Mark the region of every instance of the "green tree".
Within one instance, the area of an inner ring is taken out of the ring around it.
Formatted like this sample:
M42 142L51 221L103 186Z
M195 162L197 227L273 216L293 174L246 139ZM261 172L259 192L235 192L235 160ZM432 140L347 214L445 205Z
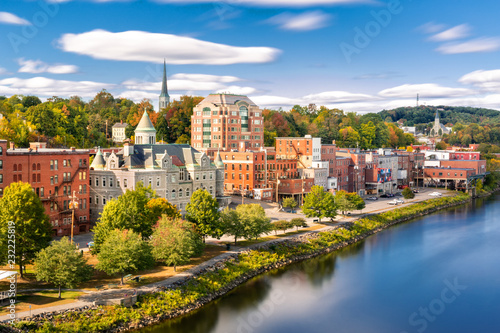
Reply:
M365 202L362 197L355 193L348 193L347 197L351 202L353 205L355 210L360 210L364 209L366 205Z
M476 189L477 193L481 193L483 190L483 184L482 180L478 180L476 183Z
M284 234L285 233L287 229L288 229L294 226L288 221L286 220L279 220L273 223L272 222L273 228L273 229L278 230L282 230Z
M361 125L361 129L360 133L361 139L361 147L365 149L369 149L374 148L374 147L373 143L376 137L376 127L372 121L371 120L367 123Z
M82 252L78 251L75 245L70 243L68 237L64 237L59 241L55 241L48 247L42 250L37 254L34 262L35 266L36 280L43 281L53 284L58 287L59 293L57 298L61 299L61 287L70 288L75 288L78 284L91 278L92 272L92 268L85 259Z
M345 217L345 211L352 211L356 209L356 207L354 203L350 200L349 193L343 190L341 190L336 192L334 200L338 208Z
M211 236L219 239L224 233L220 220L219 207L217 200L207 191L203 189L199 189L193 193L189 202L186 207L186 211L185 218L196 225L198 232L203 238L205 240L206 236Z
M412 188L406 187L408 188L405 188L402 192L403 197L406 199L412 199L416 196L415 195L411 189Z
M301 218L294 218L289 222L293 225L292 226L296 227L297 230L297 232L299 227L307 227L307 223L306 223L305 219Z
M120 274L121 278L121 283L123 286L123 278L125 274L130 273L149 268L153 266L153 259L150 245L142 239L141 235L131 230L122 230L116 229L108 233L106 240L102 243L100 251L97 257L98 263L95 267L109 275Z
M178 218L168 218L167 216L163 216L155 227L151 238L152 252L154 259L160 261L164 262L168 265L173 265L176 272L176 266L188 263L190 258L196 253L196 239L200 237L195 233L193 224Z
M149 186L145 188L140 181L134 190L128 190L118 198L108 201L104 208L100 218L93 230L94 234L94 245L91 251L98 253L108 234L115 229L123 230L128 229L142 235L145 239L152 235L152 226L158 221L158 217L153 214L148 207L148 203L152 198L156 198L156 194Z
M308 217L315 217L319 218L320 223L322 218L328 218L334 219L337 213L336 210L337 208L334 199L333 195L329 192L325 192L322 186L315 185L311 189L311 191L306 195L302 209L303 213Z
M33 260L38 252L48 246L51 240L52 228L49 222L49 217L45 214L45 210L40 199L33 190L29 183L18 182L12 183L4 189L3 197L0 200L0 234L7 235L8 231L9 222L15 222L13 227L15 238L15 253L16 263L19 265L21 277L23 277L23 272L22 267Z
M228 207L222 211L220 215L221 220L224 232L229 235L234 236L234 241L236 246L238 238L243 238L248 237L248 233L247 226L243 223L247 221L245 219L241 219L237 211Z
M236 211L245 226L247 234L246 237L251 238L257 239L261 234L267 234L271 231L271 226L270 219L265 215L265 211L261 205L257 204L245 204L237 206Z
M288 208L292 209L292 210L298 206L297 202L292 198L294 197L288 197L284 199L283 200L282 205L284 208Z

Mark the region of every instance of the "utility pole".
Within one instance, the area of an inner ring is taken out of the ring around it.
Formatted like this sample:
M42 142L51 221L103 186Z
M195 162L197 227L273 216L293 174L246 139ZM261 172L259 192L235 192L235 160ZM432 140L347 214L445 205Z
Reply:
M72 215L71 232L71 244L73 244L74 223L74 212L78 207L78 199L75 194L76 192L77 191L73 191L73 196L72 194L71 200L69 206L72 211Z

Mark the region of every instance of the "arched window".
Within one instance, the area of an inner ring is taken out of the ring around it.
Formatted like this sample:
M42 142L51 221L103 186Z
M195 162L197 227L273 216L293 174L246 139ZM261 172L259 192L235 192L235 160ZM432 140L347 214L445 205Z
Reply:
M18 164L18 171L21 172L22 170L22 164Z
M33 174L32 177L32 182L35 183L36 181L36 174Z
M13 171L16 172L17 170L17 164L14 164L13 167Z
M210 194L213 195L213 186L210 186L209 191Z
M33 163L32 168L33 171L37 170L36 169L36 165L37 164Z
M3 155L3 147L0 146L0 155Z
M186 190L186 197L189 197L190 195L190 191L188 187Z
M183 194L183 193L182 189L179 189L178 193L178 197L181 198Z
M41 169L41 165L39 162L37 165L37 170L40 171Z
M171 198L174 199L176 198L176 191L174 190L172 190L171 194Z

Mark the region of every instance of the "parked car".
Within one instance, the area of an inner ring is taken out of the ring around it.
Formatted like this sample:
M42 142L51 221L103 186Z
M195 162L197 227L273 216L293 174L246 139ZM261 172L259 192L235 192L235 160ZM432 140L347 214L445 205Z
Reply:
M367 197L366 200L369 200L374 201L378 200L378 197L373 197L375 196L371 197Z
M396 197L400 197L403 196L402 193L399 192L395 194Z
M387 193L387 196L390 198L394 197L395 195L391 193Z
M392 200L387 203L390 205L398 205L399 203L400 202L396 199Z
M398 189L404 189L408 187L408 185L398 185Z
M89 243L88 241L87 246L89 249L94 246L94 242L92 241L90 242Z
M404 204L404 200L400 199L393 199L400 204Z
M379 196L382 198L388 198L389 197L388 194L383 194Z
M419 190L417 189L413 189L413 193L419 193Z
M428 195L432 196L441 196L443 195L439 192L433 192Z

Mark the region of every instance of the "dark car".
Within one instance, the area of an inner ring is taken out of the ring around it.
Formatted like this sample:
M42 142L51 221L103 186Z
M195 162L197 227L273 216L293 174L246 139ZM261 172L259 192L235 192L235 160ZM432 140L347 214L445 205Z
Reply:
M389 193L386 195L390 198L394 197L395 195L391 193Z
M417 189L413 189L413 193L419 193L419 190Z
M404 196L402 194L402 193L399 192L394 195L398 197Z
M389 195L387 194L383 194L379 196L382 198L389 198Z
M378 198L374 196L370 197L367 197L366 200L369 200L374 201L378 200Z

